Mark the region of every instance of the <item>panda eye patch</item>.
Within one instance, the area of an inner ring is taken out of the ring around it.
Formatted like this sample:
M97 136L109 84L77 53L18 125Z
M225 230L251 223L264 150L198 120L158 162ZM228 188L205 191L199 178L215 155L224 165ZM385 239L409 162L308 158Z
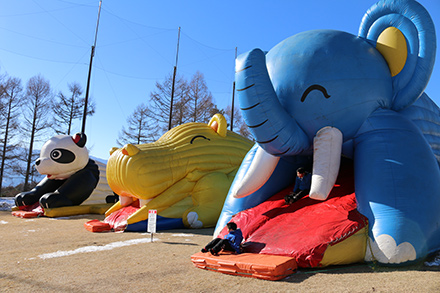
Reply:
M75 159L75 154L72 152L68 150L64 149L55 149L51 151L50 156L51 159L59 163L65 164L73 162Z

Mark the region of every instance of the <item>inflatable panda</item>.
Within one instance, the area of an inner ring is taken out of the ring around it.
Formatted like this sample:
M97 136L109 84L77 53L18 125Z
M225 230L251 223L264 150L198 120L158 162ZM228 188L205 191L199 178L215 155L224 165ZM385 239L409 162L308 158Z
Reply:
M81 133L76 133L73 137L68 135L58 135L53 137L44 144L40 152L40 156L35 163L37 171L41 174L46 176L37 186L30 191L19 193L15 198L16 207L31 206L38 202L42 208L52 208L79 205L87 199L93 191L97 185L99 180L99 170L97 164L89 158L88 152L85 146L86 140L86 135Z

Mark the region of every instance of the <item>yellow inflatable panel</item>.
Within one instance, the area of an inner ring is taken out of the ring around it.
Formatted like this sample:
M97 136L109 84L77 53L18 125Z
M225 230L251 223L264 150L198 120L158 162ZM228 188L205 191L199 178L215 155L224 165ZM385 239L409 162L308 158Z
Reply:
M320 263L322 266L335 265L342 265L355 263L364 261L367 243L368 226L363 228L348 238L334 245L329 245L325 252L323 259Z
M44 215L48 217L58 217L78 215L87 214L104 214L106 210L110 208L112 204L93 204L89 205L83 205L63 207L48 209L44 209Z

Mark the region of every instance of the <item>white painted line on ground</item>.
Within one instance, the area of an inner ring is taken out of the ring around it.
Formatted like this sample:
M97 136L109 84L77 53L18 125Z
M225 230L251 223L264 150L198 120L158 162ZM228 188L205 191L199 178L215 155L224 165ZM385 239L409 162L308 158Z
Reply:
M110 250L117 248L144 243L152 242L150 238L142 238L140 239L135 239L110 243L102 246L87 246L78 248L74 250L66 251L59 251L51 253L44 254L37 256L41 259L45 259L68 256L81 253L96 252ZM159 239L153 239L153 241L157 241Z

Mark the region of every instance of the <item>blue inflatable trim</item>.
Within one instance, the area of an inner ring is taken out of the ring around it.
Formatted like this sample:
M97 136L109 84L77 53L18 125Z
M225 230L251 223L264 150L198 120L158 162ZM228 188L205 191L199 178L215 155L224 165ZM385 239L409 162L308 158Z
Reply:
M159 216L157 216L157 223L156 230L159 231L163 230L180 229L185 228L185 227L181 218L167 218ZM135 223L127 225L125 232L147 232L148 222L148 220L144 220L146 221L142 221Z

